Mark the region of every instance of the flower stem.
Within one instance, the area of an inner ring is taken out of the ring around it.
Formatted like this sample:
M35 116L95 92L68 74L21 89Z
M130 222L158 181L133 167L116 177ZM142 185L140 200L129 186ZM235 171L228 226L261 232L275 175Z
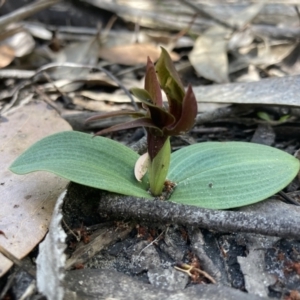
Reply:
M148 169L149 173L150 190L153 195L157 196L161 195L164 185L168 171L170 163L171 151L170 139L168 136L163 146L157 154L153 159L152 161L150 158L150 164Z

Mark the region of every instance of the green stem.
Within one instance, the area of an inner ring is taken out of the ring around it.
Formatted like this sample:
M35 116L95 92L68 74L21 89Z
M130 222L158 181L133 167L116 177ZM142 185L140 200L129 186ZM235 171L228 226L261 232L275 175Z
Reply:
M157 196L161 195L168 172L169 167L170 163L171 151L170 138L168 137L163 146L157 154L152 161L150 160L148 171L149 171L149 175L150 189L151 193L155 196Z

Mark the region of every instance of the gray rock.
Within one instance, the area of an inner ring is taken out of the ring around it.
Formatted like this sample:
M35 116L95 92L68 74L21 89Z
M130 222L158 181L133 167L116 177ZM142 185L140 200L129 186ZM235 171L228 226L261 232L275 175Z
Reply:
M65 300L105 299L110 298L126 300L153 300L157 299L180 300L208 300L241 300L256 300L269 299L245 293L238 290L220 285L195 285L184 290L174 291L161 290L149 284L142 283L133 278L117 272L108 270L98 270L84 269L67 272L65 284L68 289L66 295Z
M179 289L184 289L186 286L188 282L188 275L175 269L171 267L167 269L164 269L160 267L152 267L154 268L150 268L147 274L150 282L153 286L158 288L167 290L172 291Z

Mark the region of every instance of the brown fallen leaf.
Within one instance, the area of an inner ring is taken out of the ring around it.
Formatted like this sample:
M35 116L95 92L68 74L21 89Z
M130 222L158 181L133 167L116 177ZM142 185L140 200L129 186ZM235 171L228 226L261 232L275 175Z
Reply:
M15 51L10 47L6 45L0 45L0 68L3 68L7 66L14 60L15 56Z
M134 44L117 46L109 48L101 48L99 52L99 57L110 62L120 64L126 65L130 65L145 64L148 55L152 61L157 61L160 55L161 51L160 47L156 46L152 44L143 43L145 44ZM171 52L170 55L173 61L179 61L179 55L174 52Z
M70 125L59 116L56 111L50 108L45 103L41 102L26 105L16 110L6 113L4 117L5 121L0 123L0 135L1 143L0 150L1 154L0 159L0 190L1 196L0 227L1 231L5 232L6 238L1 234L0 239L0 245L19 259L27 255L43 238L47 231L55 202L58 196L66 186L67 181L49 173L33 173L22 176L14 174L7 169L11 163L26 149L35 142L48 135L65 130L71 130ZM11 267L12 263L6 258L0 254L0 278Z

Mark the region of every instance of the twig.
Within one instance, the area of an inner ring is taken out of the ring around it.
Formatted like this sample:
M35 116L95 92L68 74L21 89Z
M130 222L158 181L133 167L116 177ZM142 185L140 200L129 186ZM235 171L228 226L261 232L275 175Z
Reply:
M264 36L268 38L280 40L295 40L299 38L300 31L300 27L288 27L286 26L280 27L272 25L258 24L252 24L250 28L254 35L259 34L260 36Z
M34 270L33 272L33 270L24 268L24 267L21 260L20 260L11 253L5 249L5 248L0 245L0 253L2 254L16 265L21 268L34 278L35 278L36 275Z
M300 75L295 75L291 76L287 76L279 78L268 78L257 82L237 83L228 83L215 85L194 87L193 90L198 102L219 103L245 104L252 105L256 104L259 105L265 104L272 105L290 106L299 107L299 100L298 96L300 92Z
M300 21L300 13L299 9L297 5L294 6L294 7L296 11L298 17L298 21Z
M297 206L300 206L300 204L288 195L282 191L279 191L278 194L283 198L290 203L291 203Z
M188 228L189 235L190 241L190 246L193 252L197 257L200 263L202 269L208 273L214 278L216 282L219 282L223 284L228 284L227 280L222 276L223 274L217 265L210 258L207 254L209 251L205 243L204 238L200 229L198 228L192 227L194 228Z
M142 249L135 260L138 260L141 255L143 252L145 250L152 245L158 241L159 241L160 237L165 233L165 230L164 230L156 237L158 238L156 238L146 246Z
M49 98L47 94L46 94L42 91L38 88L40 87L35 86L34 88L37 94L39 94L44 101L54 109L56 110L59 115L61 115L62 112L60 108Z
M61 0L40 0L42 1L37 1L28 5L22 7L12 12L1 17L0 18L0 30L2 31L5 27L11 23L20 21L36 13L41 10L42 10L59 2Z
M179 271L183 272L187 274L191 277L193 278L193 276L194 276L192 272L194 271L200 274L206 278L214 284L216 284L216 282L208 273L204 271L187 264L184 264L184 263L177 266L174 267L174 268Z
M198 114L196 118L195 124L198 125L204 124L210 122L224 118L231 116L229 115L234 115L245 112L245 111L249 111L249 106L245 105L241 106L233 106L221 107L217 109L213 110L211 110Z
M10 30L7 30L2 33L0 33L0 41L2 41L16 34L17 33L24 31L24 29L20 26L17 27Z
M188 226L194 226L221 232L246 232L272 236L277 236L287 238L300 238L300 219L294 219L292 220L286 217L284 213L276 218L268 218L267 213L249 212L225 211L213 210L158 200L147 200L139 198L109 194L100 199L99 210L100 215L118 218L122 218L138 220L144 222L150 222L173 223Z
M199 14L211 19L217 23L225 27L232 29L236 29L236 27L217 17L213 15L209 12L206 9L205 5L201 4L202 3L197 3L197 5L187 0L181 0L181 2L187 6L188 6L193 9Z
M6 112L7 111L15 105L18 100L18 97L21 90L26 87L32 84L32 82L28 80L20 82L17 86L14 87L13 97L9 104L8 104L3 108L2 113Z
M68 225L64 219L65 218L62 218L62 222L63 224L68 230L75 238L77 241L78 242L80 242L80 236L77 235Z
M31 77L35 75L35 71L28 70L14 69L1 69L0 72L0 79L7 78L25 79L31 78Z

